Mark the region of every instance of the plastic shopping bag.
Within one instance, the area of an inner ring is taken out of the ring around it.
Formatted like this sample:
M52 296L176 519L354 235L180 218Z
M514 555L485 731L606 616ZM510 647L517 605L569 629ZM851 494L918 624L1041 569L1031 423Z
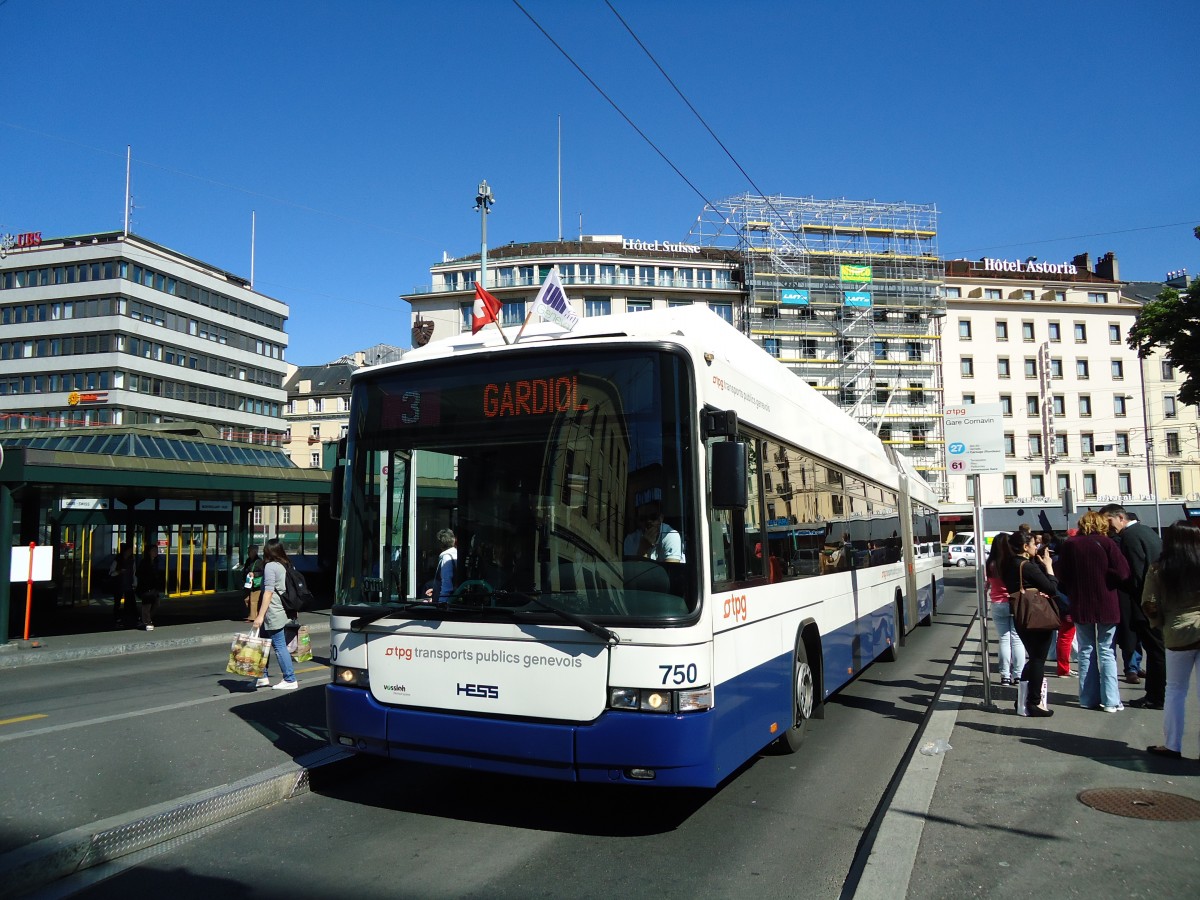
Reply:
M259 636L257 628L249 633L236 634L232 643L226 670L228 673L245 676L260 677L264 675L271 650L271 641Z
M304 662L312 660L311 639L308 626L300 625L295 629L289 628L288 649L295 662Z

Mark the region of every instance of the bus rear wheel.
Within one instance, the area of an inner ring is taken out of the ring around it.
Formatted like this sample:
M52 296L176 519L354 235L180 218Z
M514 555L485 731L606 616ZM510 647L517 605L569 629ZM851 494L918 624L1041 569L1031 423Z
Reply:
M793 660L792 693L792 723L776 741L779 751L789 754L797 752L802 746L807 723L813 716L816 700L816 687L813 671L809 663L807 651L803 638L798 635Z

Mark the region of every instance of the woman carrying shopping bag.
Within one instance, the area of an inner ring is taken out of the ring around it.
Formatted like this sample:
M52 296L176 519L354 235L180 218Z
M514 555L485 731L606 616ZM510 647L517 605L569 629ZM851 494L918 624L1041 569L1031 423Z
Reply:
M263 556L265 561L262 595L258 612L253 623L255 627L261 629L261 634L272 642L273 654L281 669L282 679L271 687L275 690L295 690L298 685L291 657L287 647L287 636L285 630L290 620L279 595L286 590L286 570L289 560L282 542L277 538L272 538L265 544ZM269 671L264 670L263 676L256 680L256 688L270 685Z

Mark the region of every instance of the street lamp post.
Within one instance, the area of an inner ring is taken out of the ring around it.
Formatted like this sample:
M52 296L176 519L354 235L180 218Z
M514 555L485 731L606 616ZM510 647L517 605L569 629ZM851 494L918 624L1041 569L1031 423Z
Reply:
M1157 532L1161 535L1162 529L1161 514L1156 484L1156 470L1154 456L1154 441L1150 427L1148 398L1146 392L1145 361L1139 357L1139 374L1143 419L1143 425L1145 433L1147 466L1150 489L1153 496L1155 511L1155 523Z
M486 291L487 287L486 279L487 273L487 229L486 225L490 207L494 202L494 197L491 188L484 179L478 184L475 209L481 212L481 259L480 284Z

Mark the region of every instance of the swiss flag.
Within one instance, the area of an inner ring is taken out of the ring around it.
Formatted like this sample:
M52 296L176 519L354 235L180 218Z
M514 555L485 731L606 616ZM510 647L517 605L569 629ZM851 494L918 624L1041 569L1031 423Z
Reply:
M498 321L502 307L501 302L495 297L484 289L482 285L476 282L475 298L472 316L472 334L475 334L487 324Z

